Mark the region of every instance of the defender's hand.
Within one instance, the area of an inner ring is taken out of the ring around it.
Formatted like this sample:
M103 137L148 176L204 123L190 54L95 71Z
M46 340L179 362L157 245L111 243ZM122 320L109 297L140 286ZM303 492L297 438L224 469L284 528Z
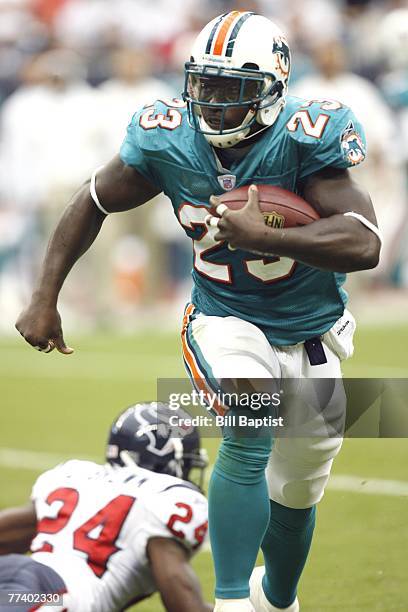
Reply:
M56 307L50 306L45 306L39 303L32 302L28 308L22 312L16 323L15 327L28 343L38 350L47 353L51 352L55 347L60 353L67 354L74 353L74 349L66 346L63 336L61 324L61 319Z
M251 185L248 190L248 200L246 205L242 209L234 211L230 210L220 201L219 197L212 196L209 201L216 211L218 217L210 214L206 217L206 223L211 227L216 227L219 231L215 234L214 239L218 241L227 241L231 249L239 248L248 251L259 252L261 244L260 243L266 229L264 219L259 204L258 190L255 185Z

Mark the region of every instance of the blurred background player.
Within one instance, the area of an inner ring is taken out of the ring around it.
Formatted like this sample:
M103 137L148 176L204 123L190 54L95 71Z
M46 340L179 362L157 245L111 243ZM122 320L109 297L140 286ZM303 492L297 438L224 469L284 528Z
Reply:
M391 281L398 286L407 286L408 276L408 251L406 238L408 230L408 209L406 193L406 188L408 184L408 8L401 2L401 7L389 12L384 18L380 31L380 47L386 63L385 69L378 75L377 82L386 102L392 109L398 134L398 143L396 147L396 153L404 169L405 189L402 189L402 197L405 203L404 211L405 217L399 228L399 233L395 240L394 251L394 267L391 271Z
M118 416L109 433L105 465L76 460L68 461L42 474L33 485L30 504L0 511L0 554L6 556L0 558L0 589L50 593L65 593L63 606L49 609L94 612L122 610L158 591L168 612L209 612L213 607L203 602L198 581L189 564L191 557L199 550L207 532L207 501L200 491L208 461L200 445L198 431L193 428L184 432L184 437L173 437L168 420L172 413L165 404L145 403L131 406ZM30 558L20 554L32 549ZM189 480L198 475L197 485ZM0 604L0 610L11 609ZM32 609L30 604L19 609Z
M371 277L372 284L388 284L398 257L398 243L401 238L401 229L405 223L406 213L406 203L404 195L405 171L401 158L398 142L397 128L393 114L377 87L368 79L348 71L346 50L341 40L334 38L319 38L311 50L313 62L317 72L299 79L291 90L292 94L304 99L321 99L328 98L339 101L351 107L358 117L364 117L364 126L369 154L366 161L355 170L356 179L369 191L375 206L378 223L383 235L383 244L379 266L365 275Z

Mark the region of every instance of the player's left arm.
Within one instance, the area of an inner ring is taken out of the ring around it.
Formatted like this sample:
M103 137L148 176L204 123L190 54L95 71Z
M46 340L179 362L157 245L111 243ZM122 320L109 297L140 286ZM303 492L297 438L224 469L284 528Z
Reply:
M186 549L174 539L161 537L156 537L149 540L147 546L147 552L155 582L167 612L212 612L213 606L204 602L201 592L199 581L189 563L189 555Z
M317 223L293 229L287 239L287 248L293 252L292 257L313 266L340 272L349 272L373 268L378 265L381 246L376 216L369 193L354 180L349 170L328 167L308 177L304 183L303 196L322 217ZM298 238L302 244L294 245ZM350 211L358 216L349 216ZM300 237L295 235L299 229Z
M353 180L348 170L328 167L306 178L303 187L303 196L323 218L308 225L296 228L274 229L265 225L259 206L257 189L253 185L249 188L247 205L239 211L225 210L218 224L219 231L215 236L216 240L225 240L232 246L264 255L286 256L317 268L340 272L349 272L373 268L378 265L381 242L378 234L376 217L369 194ZM213 197L210 202L217 208L219 200ZM347 215L349 211L355 213L358 217Z
M28 504L18 507L0 510L0 554L19 553L26 553L30 548L31 541L36 536L36 531L37 519L34 504L30 501Z

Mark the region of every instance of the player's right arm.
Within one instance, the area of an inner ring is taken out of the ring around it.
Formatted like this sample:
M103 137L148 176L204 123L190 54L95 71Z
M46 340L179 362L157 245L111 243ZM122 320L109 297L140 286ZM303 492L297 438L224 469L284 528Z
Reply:
M0 555L12 553L26 553L30 548L30 544L36 533L37 519L34 504L30 501L27 505L0 510Z
M28 308L22 312L16 324L16 328L29 344L40 349L55 348L66 355L73 351L65 345L60 318L57 308L58 295L69 272L75 263L91 246L99 232L106 215L97 206L91 195L88 181L77 192L63 214L49 242L38 280ZM107 212L119 212L132 209L143 204L162 191L152 184L133 167L125 164L117 156L98 172L95 185L98 201Z
M150 539L147 545L147 552L155 582L167 612L212 612L213 606L207 603L203 599L198 579L190 565L188 551L180 544L171 538L158 537Z

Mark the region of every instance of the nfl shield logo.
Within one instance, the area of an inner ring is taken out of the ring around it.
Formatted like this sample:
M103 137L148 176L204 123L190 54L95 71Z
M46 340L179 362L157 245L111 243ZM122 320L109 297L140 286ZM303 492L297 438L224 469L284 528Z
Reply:
M235 188L236 182L236 176L234 175L225 174L225 175L218 176L218 181L222 189L226 191L230 191Z
M285 218L284 216L277 213L277 212L274 211L269 213L268 212L264 212L263 214L265 222L266 225L272 228L281 229L284 227L285 222Z

